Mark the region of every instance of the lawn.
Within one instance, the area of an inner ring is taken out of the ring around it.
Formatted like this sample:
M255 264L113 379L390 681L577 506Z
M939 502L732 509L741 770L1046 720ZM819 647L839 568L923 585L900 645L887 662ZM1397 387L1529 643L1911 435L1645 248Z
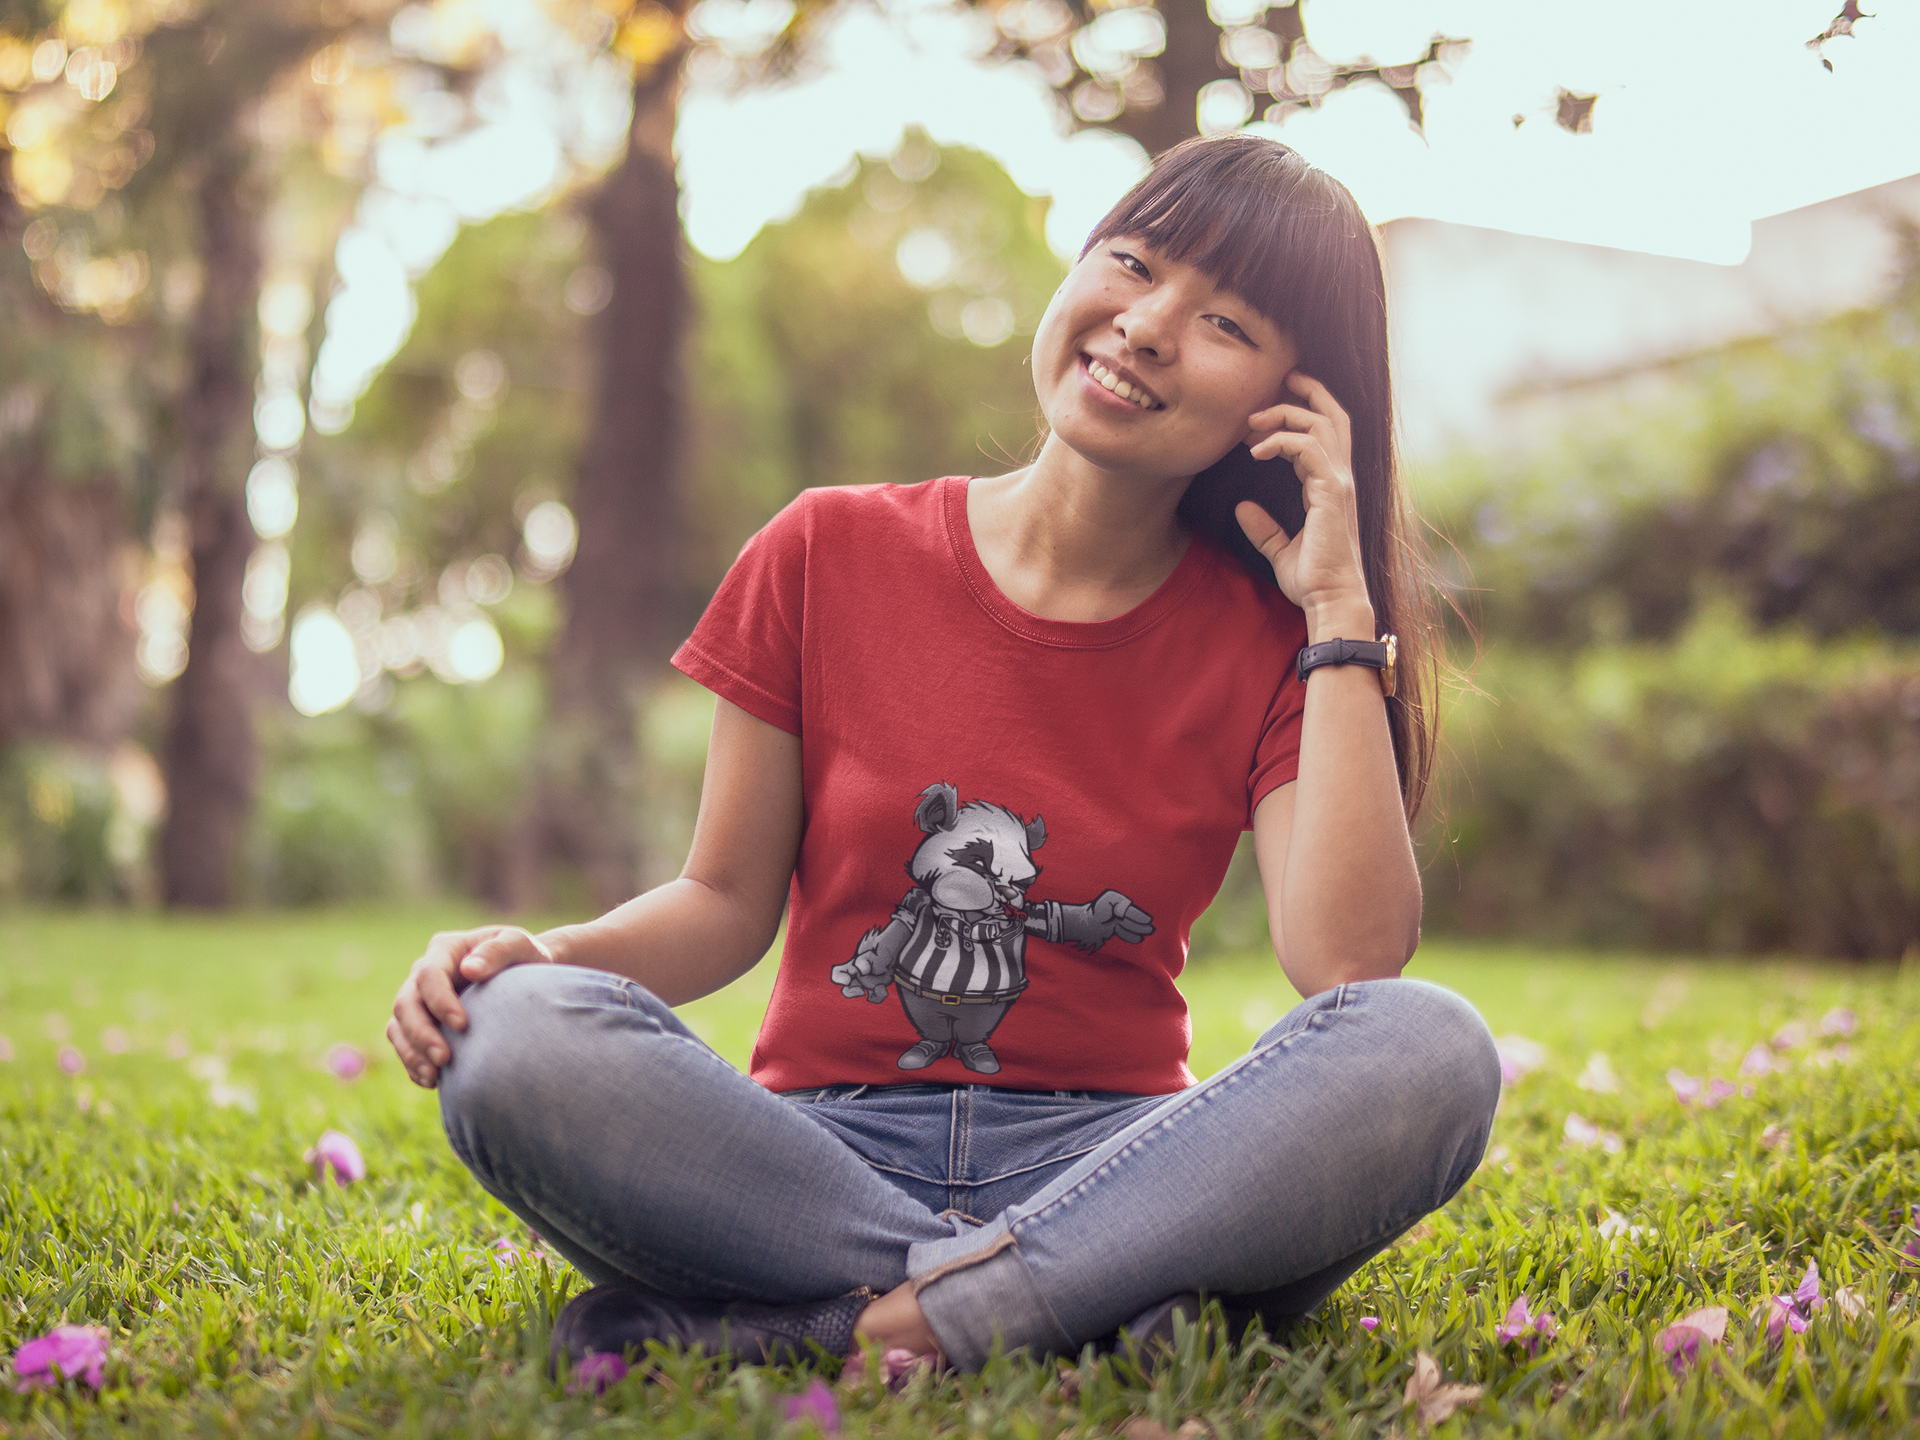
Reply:
M1495 1029L1541 1047L1506 1093L1487 1164L1452 1205L1386 1252L1295 1333L1209 1355L1191 1333L1179 1360L1148 1384L1125 1366L999 1361L979 1376L837 1389L842 1435L991 1437L1411 1434L1421 1422L1403 1397L1422 1351L1445 1381L1484 1387L1434 1433L1560 1435L1912 1434L1920 1395L1909 1207L1920 1198L1920 970L1651 960L1430 944L1412 969L1470 996ZM568 1393L544 1378L545 1325L578 1278L530 1250L525 1230L480 1192L446 1150L432 1097L409 1086L379 1039L393 987L429 929L459 920L454 912L213 919L27 914L0 919L0 1357L62 1321L111 1329L104 1390L0 1397L0 1435L754 1435L802 1434L781 1406L809 1377L669 1360L596 1396ZM1217 959L1189 975L1201 1074L1228 1060L1292 1000L1270 960ZM685 1013L724 1055L743 1061L771 978L771 964ZM1725 1337L1676 1374L1656 1340L1665 1325L1708 1305L1728 1309ZM317 1181L301 1156L329 1128L359 1142L369 1174L348 1189ZM1770 1343L1764 1328L1776 1295L1793 1292L1816 1261L1825 1304ZM1557 1336L1505 1342L1498 1328L1520 1296L1554 1314ZM368 1053L366 1074L342 1081L324 1059L341 1042Z

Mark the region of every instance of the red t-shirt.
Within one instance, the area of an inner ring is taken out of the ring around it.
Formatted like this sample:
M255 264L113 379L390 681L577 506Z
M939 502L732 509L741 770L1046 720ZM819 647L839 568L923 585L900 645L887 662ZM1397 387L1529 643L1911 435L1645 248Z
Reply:
M838 1084L981 1083L1013 1088L1169 1093L1189 1085L1190 1018L1177 987L1192 923L1211 901L1257 802L1296 775L1304 689L1292 669L1306 632L1301 611L1198 533L1171 577L1144 603L1114 620L1079 624L1035 617L1003 597L980 562L968 524L965 478L919 484L808 489L747 543L673 665L745 711L802 738L805 817L780 971L752 1058L752 1077L776 1092Z

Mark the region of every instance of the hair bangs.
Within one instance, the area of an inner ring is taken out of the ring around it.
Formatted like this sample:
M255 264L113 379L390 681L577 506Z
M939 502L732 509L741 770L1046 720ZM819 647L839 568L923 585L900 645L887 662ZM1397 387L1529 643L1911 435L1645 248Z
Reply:
M1328 223L1371 246L1367 225L1345 190L1285 145L1246 135L1189 143L1168 154L1103 220L1083 249L1122 236L1136 236L1160 253L1198 269L1283 329L1296 330L1341 284L1347 267L1328 264Z

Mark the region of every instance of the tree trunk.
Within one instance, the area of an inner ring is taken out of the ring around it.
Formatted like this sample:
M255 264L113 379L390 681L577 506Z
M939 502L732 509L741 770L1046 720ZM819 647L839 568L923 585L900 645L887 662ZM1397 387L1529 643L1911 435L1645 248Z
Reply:
M230 132L219 150L205 159L197 196L205 281L192 327L189 384L179 406L181 475L195 591L186 668L174 683L165 765L169 802L162 847L163 890L169 906L220 907L230 902L234 855L250 811L258 760L251 715L251 656L243 644L240 626L244 569L255 539L245 508L242 481L250 454L255 311L261 266L261 209L247 146Z
M547 869L557 860L579 866L596 905L607 909L635 895L641 883L638 727L643 693L671 648L682 617L682 350L690 315L672 144L680 82L680 52L674 52L636 78L629 148L596 197L590 216L599 257L613 279L612 298L596 320L597 398L576 478L574 508L580 536L575 559L561 582L567 615L550 657L550 723L510 869L512 898L521 905L543 901Z
M133 544L117 486L110 481L62 482L36 467L0 469L0 749L26 734L44 734L100 748L125 738L140 703L141 685L134 663L134 628L130 622L131 577L122 570Z
M1238 76L1238 72L1223 62L1219 52L1222 33L1208 13L1204 0L1163 0L1158 7L1166 25L1166 48L1156 60L1165 98L1148 110L1129 107L1105 126L1135 138L1151 155L1158 155L1182 141L1198 135L1197 102L1200 90L1211 81Z

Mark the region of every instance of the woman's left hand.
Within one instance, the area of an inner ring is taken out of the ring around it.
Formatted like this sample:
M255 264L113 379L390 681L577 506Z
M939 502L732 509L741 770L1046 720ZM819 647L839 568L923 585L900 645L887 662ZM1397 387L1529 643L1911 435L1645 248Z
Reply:
M1302 403L1283 402L1252 415L1245 439L1257 459L1287 458L1302 483L1305 521L1300 533L1290 536L1262 507L1248 500L1237 505L1235 516L1248 538L1272 565L1280 588L1306 614L1310 642L1364 628L1365 634L1345 634L1348 639L1372 639L1372 608L1361 561L1356 493L1351 466L1351 429L1348 415L1323 384L1296 370L1284 382Z

